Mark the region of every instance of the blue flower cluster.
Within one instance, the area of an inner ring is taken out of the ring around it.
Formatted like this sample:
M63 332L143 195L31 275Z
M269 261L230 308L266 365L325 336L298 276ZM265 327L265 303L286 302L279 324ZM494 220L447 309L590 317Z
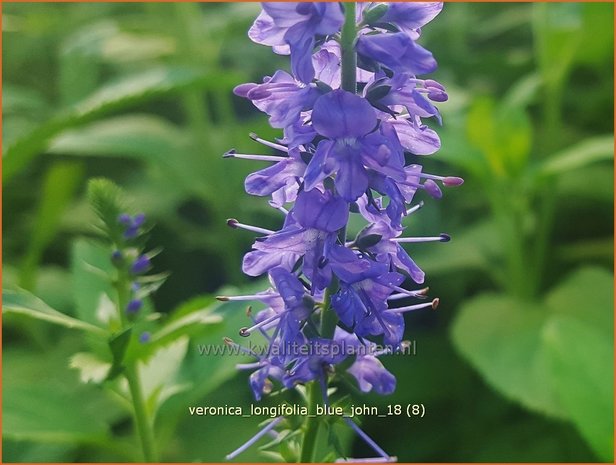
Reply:
M459 178L425 173L417 160L440 149L439 136L421 120L432 117L440 123L441 117L434 103L448 100L444 87L436 81L417 77L434 71L438 67L431 53L416 42L423 26L440 13L443 3L357 3L354 48L357 58L355 89L343 89L341 32L344 22L344 3L265 3L248 36L255 42L273 47L274 53L290 55L291 73L280 70L261 82L239 85L234 93L250 100L257 108L268 115L271 126L283 131L283 137L274 143L251 134L252 138L275 151L275 155L241 154L231 150L224 157L265 161L271 165L246 177L245 186L247 194L270 197L269 203L286 217L280 230L272 231L230 220L228 225L250 230L260 235L243 261L243 271L250 276L268 275L272 287L258 295L220 298L224 300L259 300L267 307L253 316L253 327L241 329L242 337L258 331L269 341L270 350L257 356L257 362L242 367L254 369L249 382L257 400L278 384L287 388L316 379L325 388L337 365L345 361L346 372L355 378L361 390L389 394L395 389L396 379L376 357L400 347L405 329L404 312L438 305L438 299L425 302L427 289L407 289L401 286L408 278L418 285L424 283L424 273L402 246L403 242L448 241L446 233L430 237L404 237L403 219L418 210L424 202L412 204L416 193L422 190L435 199L442 196L441 186L456 186L464 182ZM350 356L339 348L373 345L375 340L392 349ZM346 226L352 214L361 217L365 225L354 239L347 238ZM418 304L395 308L394 302L406 298L425 299ZM289 346L306 350L287 350Z
M129 318L136 316L143 307L143 299L151 292L150 288L143 289L139 281L139 277L149 271L151 267L151 263L150 256L141 253L139 245L136 241L146 232L145 224L146 218L142 212L132 216L126 213L122 213L117 220L119 226L122 231L121 240L115 245L119 248L114 250L111 256L112 262L116 268L128 276L130 281L129 300L124 310Z

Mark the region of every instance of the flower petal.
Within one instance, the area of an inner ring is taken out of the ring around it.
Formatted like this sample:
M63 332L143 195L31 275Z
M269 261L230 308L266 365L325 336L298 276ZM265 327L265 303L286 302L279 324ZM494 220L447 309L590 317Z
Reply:
M406 33L394 33L390 34L363 35L358 39L356 48L357 52L380 63L395 72L406 73L410 73L414 75L429 73L435 71L437 67L436 61L433 57L432 53L417 44Z
M367 355L358 358L347 371L357 380L360 388L363 392L369 392L373 390L377 393L383 395L391 394L395 390L396 384L396 379L382 364L377 358L371 355Z
M313 228L321 231L334 232L346 225L349 214L349 209L347 204L341 197L336 197L328 191L322 193L316 189L299 194L294 208L293 213L298 222L306 228Z
M313 125L318 133L331 139L354 138L361 137L369 133L376 127L377 119L375 111L368 101L357 95L339 89L328 93L318 98L314 105L312 116Z
M412 32L412 30L420 28L429 22L440 13L443 7L443 2L391 2L387 11L380 21L387 22L397 25L405 32Z

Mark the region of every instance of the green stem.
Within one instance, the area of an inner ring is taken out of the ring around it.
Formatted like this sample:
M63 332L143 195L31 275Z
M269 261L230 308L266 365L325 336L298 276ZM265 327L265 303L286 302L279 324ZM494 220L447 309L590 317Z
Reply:
M158 462L155 445L152 423L148 415L140 379L136 367L126 367L125 374L128 384L134 408L134 413L137 430L141 443L145 462Z
M315 415L316 411L316 407L321 400L320 397L319 386L317 381L312 381L306 385L309 407L309 413L313 416L308 416L304 425L304 433L299 461L302 463L311 463L313 459L316 442L319 426L319 418Z
M180 52L179 57L184 64L189 64L200 63L200 57L197 51L200 45L194 39L195 35L191 33L191 27L196 17L198 18L199 12L197 6L192 4L177 3L173 5L175 12L176 22L175 29L178 39ZM202 91L198 90L187 90L180 96L184 110L187 116L189 125L195 136L200 143L208 145L211 126L211 120L209 112L206 107L207 101Z
M321 316L320 329L321 337L329 339L333 338L338 319L336 312L331 307L331 295L337 290L339 285L337 279L333 279L331 284L325 291Z
M137 433L141 442L144 460L146 462L158 462L155 444L153 428L153 423L148 413L141 383L136 363L126 364L124 372L127 381L134 411L134 417ZM123 330L129 325L129 322L125 310L130 297L130 278L125 270L121 270L118 275L118 279L116 284L116 288L118 299L118 309Z
M342 30L340 43L341 47L341 88L349 92L356 93L356 79L357 57L354 47L356 38L357 31L355 22L356 10L356 6L355 2L344 2L344 9L345 21Z
M534 268L535 274L532 284L532 290L534 294L538 294L543 286L551 236L556 212L556 185L543 186L539 193L539 213L538 217L539 223L535 240L534 258L535 262ZM562 131L562 120L561 116L562 102L562 83L556 83L546 91L544 103L544 121L545 131L544 156L552 153L559 147Z

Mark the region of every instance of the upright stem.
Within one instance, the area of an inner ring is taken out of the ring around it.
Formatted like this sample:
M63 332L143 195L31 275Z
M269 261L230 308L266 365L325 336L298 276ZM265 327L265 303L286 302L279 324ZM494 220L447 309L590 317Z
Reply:
M311 463L313 459L316 442L319 426L319 419L316 415L316 408L320 401L319 385L317 380L314 380L306 385L309 407L309 414L313 416L308 416L304 425L305 429L302 444L299 462L304 463Z
M158 462L156 451L152 424L147 411L140 378L136 367L132 366L125 369L125 375L127 380L133 403L136 428L141 442L145 462Z
M149 417L136 363L130 363L125 368L124 373L127 380L133 406L135 425L142 447L143 454L145 462L158 462L154 437L152 419ZM130 295L129 282L129 278L126 271L122 270L119 274L116 287L118 298L118 309L120 316L123 330L129 323L125 311Z
M357 56L354 48L357 31L356 24L356 6L355 2L344 2L344 9L345 21L342 30L340 45L341 45L341 65L342 69L341 84L342 89L356 94L356 80Z
M331 294L337 291L339 284L337 279L333 279L332 284L325 290L320 325L320 334L322 338L333 339L338 319L336 312L331 307Z

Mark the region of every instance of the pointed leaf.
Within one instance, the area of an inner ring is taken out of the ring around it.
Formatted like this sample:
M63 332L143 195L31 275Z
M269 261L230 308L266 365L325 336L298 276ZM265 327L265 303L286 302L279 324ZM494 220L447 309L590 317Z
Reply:
M3 313L7 314L14 313L45 321L72 329L82 330L98 336L106 336L107 332L98 327L81 320L71 317L52 308L32 294L23 290L7 290L3 289Z

